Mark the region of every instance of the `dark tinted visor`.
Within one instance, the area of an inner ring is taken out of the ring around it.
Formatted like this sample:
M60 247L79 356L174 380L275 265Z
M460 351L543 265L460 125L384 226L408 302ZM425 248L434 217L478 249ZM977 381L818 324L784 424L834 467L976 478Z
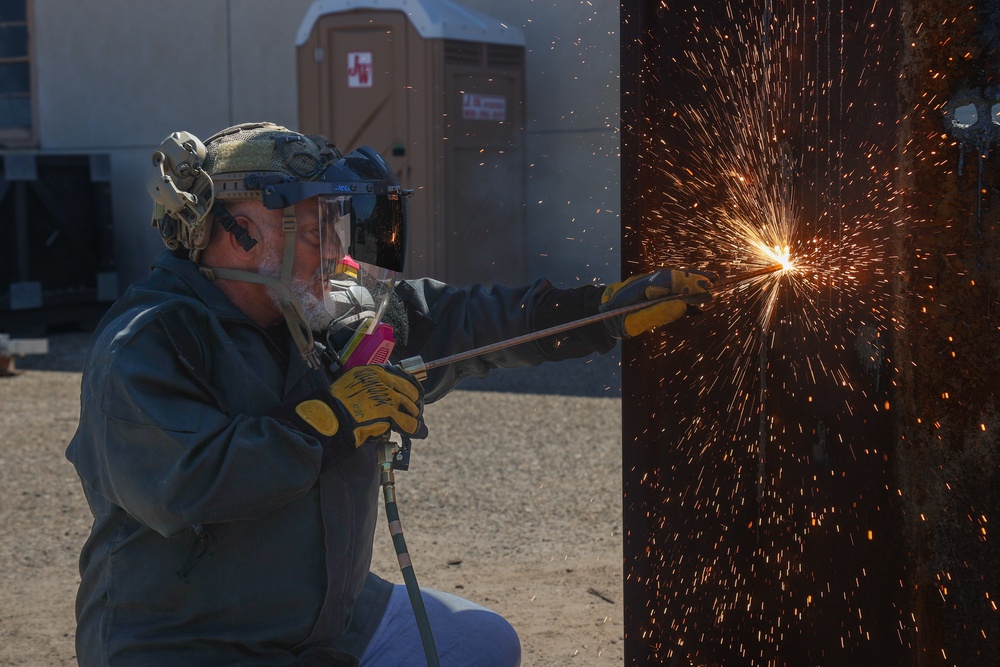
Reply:
M359 148L328 166L319 179L307 181L294 180L256 184L246 183L247 189L261 189L263 205L270 209L282 209L313 197L347 197L351 211L351 226L348 252L355 260L393 271L402 272L406 249L407 217L406 197L411 191L403 191L394 173L384 158L368 146Z
M397 195L352 195L349 200L351 209L351 227L348 254L357 261L399 272L403 270L406 245L406 196Z

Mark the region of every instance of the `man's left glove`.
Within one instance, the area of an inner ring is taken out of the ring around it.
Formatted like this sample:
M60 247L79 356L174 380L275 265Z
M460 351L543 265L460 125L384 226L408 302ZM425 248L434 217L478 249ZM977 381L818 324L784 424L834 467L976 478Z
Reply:
M604 321L606 329L615 338L629 338L677 320L686 314L688 307L706 303L712 299L710 292L715 276L707 272L663 269L651 273L634 276L622 282L609 285L602 294L600 310L604 312L671 295L684 295L679 298L658 303L644 309L637 310L620 317L611 317Z
M324 449L338 449L342 455L358 447L371 438L383 435L392 430L413 438L426 438L427 432L422 416L423 404L423 391L419 383L410 375L391 366L364 365L351 368L331 385L328 392L322 392L292 406L284 406L271 415L292 423L301 431L318 437L324 445Z

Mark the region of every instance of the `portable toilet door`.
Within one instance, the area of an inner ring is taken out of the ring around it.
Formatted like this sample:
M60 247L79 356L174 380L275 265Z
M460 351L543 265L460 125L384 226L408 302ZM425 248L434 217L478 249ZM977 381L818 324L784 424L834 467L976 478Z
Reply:
M299 131L320 133L328 137L345 153L362 145L371 145L386 158L403 184L407 187L412 169L407 151L407 102L403 98L407 84L407 19L403 13L391 11L330 12L318 17L308 43L298 47Z
M403 186L416 191L409 202L410 222L405 276L431 276L453 284L521 282L526 274L524 51L522 34L489 17L444 0L315 0L302 22L297 39L299 131L324 134L345 151L369 144L386 157Z

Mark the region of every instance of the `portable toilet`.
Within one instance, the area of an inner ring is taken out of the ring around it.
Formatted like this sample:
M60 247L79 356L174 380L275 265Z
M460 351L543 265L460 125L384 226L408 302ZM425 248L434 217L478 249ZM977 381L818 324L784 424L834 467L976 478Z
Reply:
M522 282L526 277L525 53L523 32L489 16L445 0L316 0L309 8L297 34L297 59L299 131L327 135L345 152L369 144L386 157L404 187L416 191L409 202L410 226L405 275L412 277L430 276L454 284Z

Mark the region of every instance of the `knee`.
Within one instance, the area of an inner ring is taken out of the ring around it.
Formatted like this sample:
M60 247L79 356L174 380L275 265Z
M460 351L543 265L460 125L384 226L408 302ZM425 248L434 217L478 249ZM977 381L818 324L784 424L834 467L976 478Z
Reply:
M450 629L450 641L446 640L447 646L441 655L443 665L456 665L482 667L519 667L521 659L521 647L519 638L513 626L504 618L491 610L480 607L460 614L455 623Z
M485 639L494 647L496 659L495 663L496 667L519 667L521 659L521 646L519 638L514 628L508 621L496 613L496 620L490 636Z
M510 623L498 613L468 600L450 594L425 589L423 593L435 641L437 645L442 665L454 665L464 667L519 667L521 658L521 644L516 631Z

